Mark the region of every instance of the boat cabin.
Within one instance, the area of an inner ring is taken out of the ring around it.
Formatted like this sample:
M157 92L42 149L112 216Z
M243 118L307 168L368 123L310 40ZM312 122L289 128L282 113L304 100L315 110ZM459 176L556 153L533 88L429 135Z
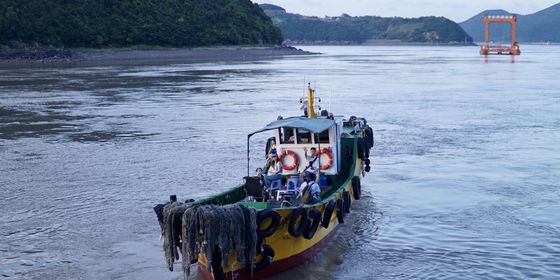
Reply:
M274 131L274 136L268 139L266 147L266 153L268 154L272 148L273 143L275 144L276 152L284 167L282 171L282 175L289 175L298 174L304 171L311 164L306 158L306 151L309 158L315 158L311 153L311 148L315 148L318 164L321 173L327 175L334 175L338 174L340 166L340 145L341 129L343 120L342 117L323 117L317 118L295 117L280 119L271 123L264 128L254 133L270 130Z

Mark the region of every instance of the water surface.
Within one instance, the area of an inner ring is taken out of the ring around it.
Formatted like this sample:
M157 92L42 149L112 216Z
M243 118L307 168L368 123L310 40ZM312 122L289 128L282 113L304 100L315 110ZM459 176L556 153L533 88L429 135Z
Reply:
M557 279L560 275L560 117L560 46L524 46L520 57L499 56L481 57L475 47L375 47L303 47L323 55L288 57L267 61L129 66L97 66L75 65L0 69L0 275L6 279L181 279L180 272L167 272L159 238L159 228L151 207L175 193L181 198L202 198L239 184L245 172L246 135L280 116L297 115L305 79L316 86L323 107L342 115L366 116L375 129L376 145L372 151L372 170L363 181L364 198L354 205L350 219L340 229L334 242L312 261L277 277L277 279L356 279L460 278ZM260 159L262 147L255 138L252 156Z

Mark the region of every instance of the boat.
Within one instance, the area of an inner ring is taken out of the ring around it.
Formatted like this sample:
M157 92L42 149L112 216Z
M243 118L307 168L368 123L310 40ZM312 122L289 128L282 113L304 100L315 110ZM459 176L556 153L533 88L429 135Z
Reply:
M279 273L304 263L328 246L340 225L344 223L352 208L352 204L362 196L361 179L371 170L370 151L374 144L373 130L365 118L353 116L346 118L321 109L313 88L309 84L306 89L306 96L300 99L303 115L285 118L279 117L264 127L247 135L247 173L242 184L219 194L204 199L179 201L175 195L170 196L169 202L154 206L162 231L163 247L169 270L173 270L175 262L182 258L182 267L185 277L189 278L191 265L197 263L199 272L208 279L259 279ZM276 155L282 164L282 169L269 186L262 184L262 177L250 175L250 140L253 135L266 132L270 133L263 158ZM320 188L320 199L313 204L305 195L314 183ZM316 170L308 173L315 160L319 161ZM300 189L306 178L301 174L306 174L309 187ZM307 154L313 146L318 152Z

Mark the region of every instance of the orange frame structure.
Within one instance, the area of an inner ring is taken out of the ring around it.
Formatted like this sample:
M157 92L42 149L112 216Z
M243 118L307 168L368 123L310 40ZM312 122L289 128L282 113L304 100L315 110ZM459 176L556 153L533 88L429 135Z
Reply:
M484 55L493 54L521 55L519 44L516 40L516 28L517 16L484 16L485 28L485 43L481 45L480 54ZM490 23L510 23L511 27L511 46L495 45L489 45L489 27Z

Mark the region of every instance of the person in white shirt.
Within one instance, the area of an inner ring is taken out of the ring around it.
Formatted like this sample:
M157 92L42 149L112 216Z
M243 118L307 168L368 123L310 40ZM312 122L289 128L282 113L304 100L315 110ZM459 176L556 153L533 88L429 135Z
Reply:
M314 146L310 149L309 150L309 154L307 147L304 147L305 155L306 161L307 159L308 164L302 173L306 173L303 175L307 175L309 173L314 173L316 174L319 170L319 155L317 154L317 150Z

